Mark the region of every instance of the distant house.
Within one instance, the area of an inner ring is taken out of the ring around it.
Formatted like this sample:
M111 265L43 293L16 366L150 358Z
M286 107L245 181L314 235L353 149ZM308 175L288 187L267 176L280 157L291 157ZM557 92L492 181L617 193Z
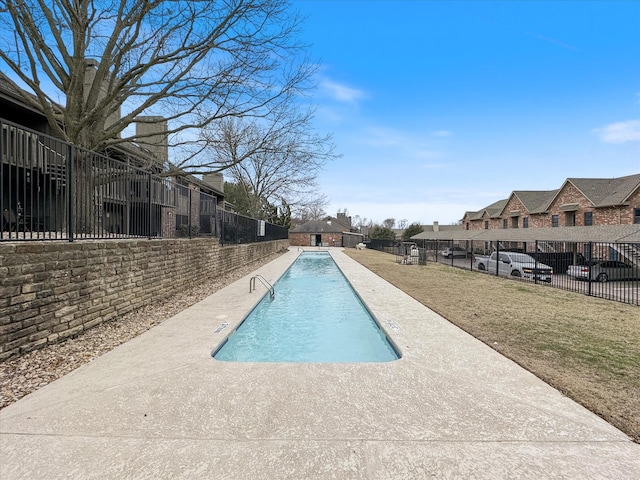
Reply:
M323 220L313 220L297 226L290 231L289 236L289 242L291 246L314 246L337 247L354 247L363 240L363 234L351 232L351 218L342 213L338 213L336 217L328 217Z

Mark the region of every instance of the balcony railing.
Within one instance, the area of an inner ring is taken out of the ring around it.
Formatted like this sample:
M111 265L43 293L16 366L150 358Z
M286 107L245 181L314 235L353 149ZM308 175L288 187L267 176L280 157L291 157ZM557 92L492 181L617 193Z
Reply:
M289 229L257 220L225 211L218 207L218 197L201 191L193 185L182 184L124 161L81 149L52 137L0 120L0 183L2 190L0 201L1 220L0 241L68 240L130 238L163 238L209 236L218 237L223 244L256 242L287 238Z

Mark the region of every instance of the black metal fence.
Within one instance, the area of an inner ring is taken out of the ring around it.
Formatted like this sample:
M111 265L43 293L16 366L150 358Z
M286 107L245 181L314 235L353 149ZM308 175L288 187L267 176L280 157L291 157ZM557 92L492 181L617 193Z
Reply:
M536 283L605 299L636 305L640 305L640 243L630 243L550 241L537 240L533 242L433 241L417 241L425 251L425 259L457 267L483 271L489 274L503 276L522 281ZM531 267L517 268L516 264L508 264L506 258L500 259L500 252L514 252L523 253L530 257ZM552 271L549 282L540 272L545 272Z
M132 165L131 160L125 161L81 149L52 137L0 120L0 172L2 224L0 231L0 241L65 240L127 238L164 238L209 236L218 237L222 244L248 243L288 238L288 228L225 211L218 207L218 197L202 192L193 186L151 173L153 165L147 169Z
M553 241L516 242L456 240L421 240L413 242L396 242L393 246L378 242L368 243L367 247L396 255L396 262L404 264L423 265L429 262L436 262L455 267L480 271L487 274L503 276L511 279L539 284L601 298L640 306L640 243L583 242ZM507 258L500 259L500 252L515 252L525 254L530 258L530 264L525 266L507 263ZM488 262L493 253L493 260Z

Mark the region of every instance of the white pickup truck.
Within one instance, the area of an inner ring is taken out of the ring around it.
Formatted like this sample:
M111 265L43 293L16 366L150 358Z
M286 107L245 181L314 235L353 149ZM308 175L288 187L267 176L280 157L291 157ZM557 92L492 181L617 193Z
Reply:
M520 277L527 279L547 282L551 282L553 271L551 267L545 264L538 262L530 256L524 253L504 251L494 252L489 256L476 256L474 262L478 270L496 273L496 267L498 275Z

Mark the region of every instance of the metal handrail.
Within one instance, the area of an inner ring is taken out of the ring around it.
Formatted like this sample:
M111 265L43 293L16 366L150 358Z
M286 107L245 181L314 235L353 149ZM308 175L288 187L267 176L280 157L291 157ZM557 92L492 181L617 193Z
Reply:
M275 292L274 288L263 276L259 275L254 275L250 280L250 294L255 288L255 281L256 279L260 280L263 285L268 289L270 295L270 299L273 300L275 296Z

